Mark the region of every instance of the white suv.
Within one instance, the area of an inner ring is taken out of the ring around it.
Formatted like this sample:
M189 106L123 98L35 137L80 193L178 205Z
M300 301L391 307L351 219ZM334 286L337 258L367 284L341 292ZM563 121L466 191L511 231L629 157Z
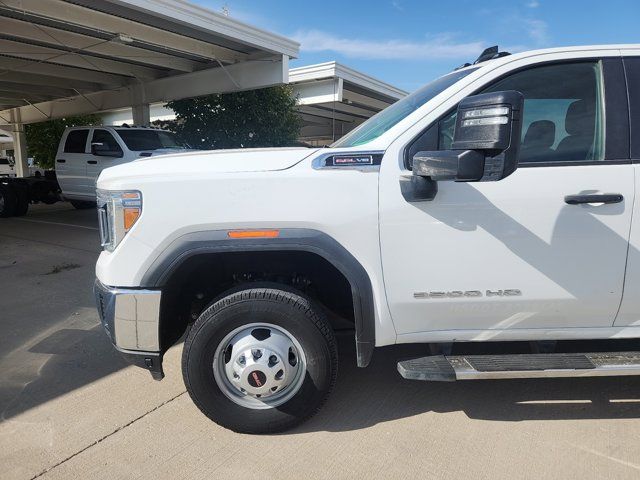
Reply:
M96 200L96 181L101 171L107 168L147 157L187 151L189 147L179 142L173 133L155 128L98 126L70 127L64 132L57 151L55 168L58 181L64 198L71 201L74 206L81 207L89 205Z

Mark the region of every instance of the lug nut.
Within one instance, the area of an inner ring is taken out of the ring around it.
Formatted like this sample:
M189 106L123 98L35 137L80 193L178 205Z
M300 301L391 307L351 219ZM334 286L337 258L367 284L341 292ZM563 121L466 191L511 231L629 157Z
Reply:
M254 358L256 360L262 357L262 353L259 349L255 349L251 351Z

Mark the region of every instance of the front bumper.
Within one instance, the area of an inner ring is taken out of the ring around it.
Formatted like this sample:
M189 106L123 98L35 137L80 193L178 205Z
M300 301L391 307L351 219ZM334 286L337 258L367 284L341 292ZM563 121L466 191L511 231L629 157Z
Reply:
M162 367L162 355L160 350L159 329L161 290L129 289L106 286L96 279L94 287L96 303L101 322L107 334L116 348L129 362L146 369L152 373L153 378L158 380L164 377Z

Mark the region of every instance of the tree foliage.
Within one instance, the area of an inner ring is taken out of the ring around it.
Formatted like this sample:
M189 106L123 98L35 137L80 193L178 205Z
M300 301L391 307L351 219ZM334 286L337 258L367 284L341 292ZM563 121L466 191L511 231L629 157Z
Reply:
M161 126L175 132L181 140L186 141L191 147L199 149L211 149L288 146L296 144L301 125L301 121L295 109L296 99L293 95L291 87L284 85L255 90L221 94L216 94L169 102L167 106L176 112L176 120L161 122Z
M85 115L81 116L73 116L26 125L25 130L28 156L34 158L35 162L43 168L48 169L54 167L55 158L58 146L65 128L74 126L97 125L101 125L101 118L97 115Z

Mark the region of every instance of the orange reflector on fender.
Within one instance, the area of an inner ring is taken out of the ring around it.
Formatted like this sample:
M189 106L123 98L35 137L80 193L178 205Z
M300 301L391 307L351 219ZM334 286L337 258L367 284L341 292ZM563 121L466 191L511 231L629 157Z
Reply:
M140 208L124 208L124 227L126 232L131 229L138 219L140 215Z
M275 238L279 236L279 230L237 230L233 231L228 231L228 236L233 239L254 238Z

